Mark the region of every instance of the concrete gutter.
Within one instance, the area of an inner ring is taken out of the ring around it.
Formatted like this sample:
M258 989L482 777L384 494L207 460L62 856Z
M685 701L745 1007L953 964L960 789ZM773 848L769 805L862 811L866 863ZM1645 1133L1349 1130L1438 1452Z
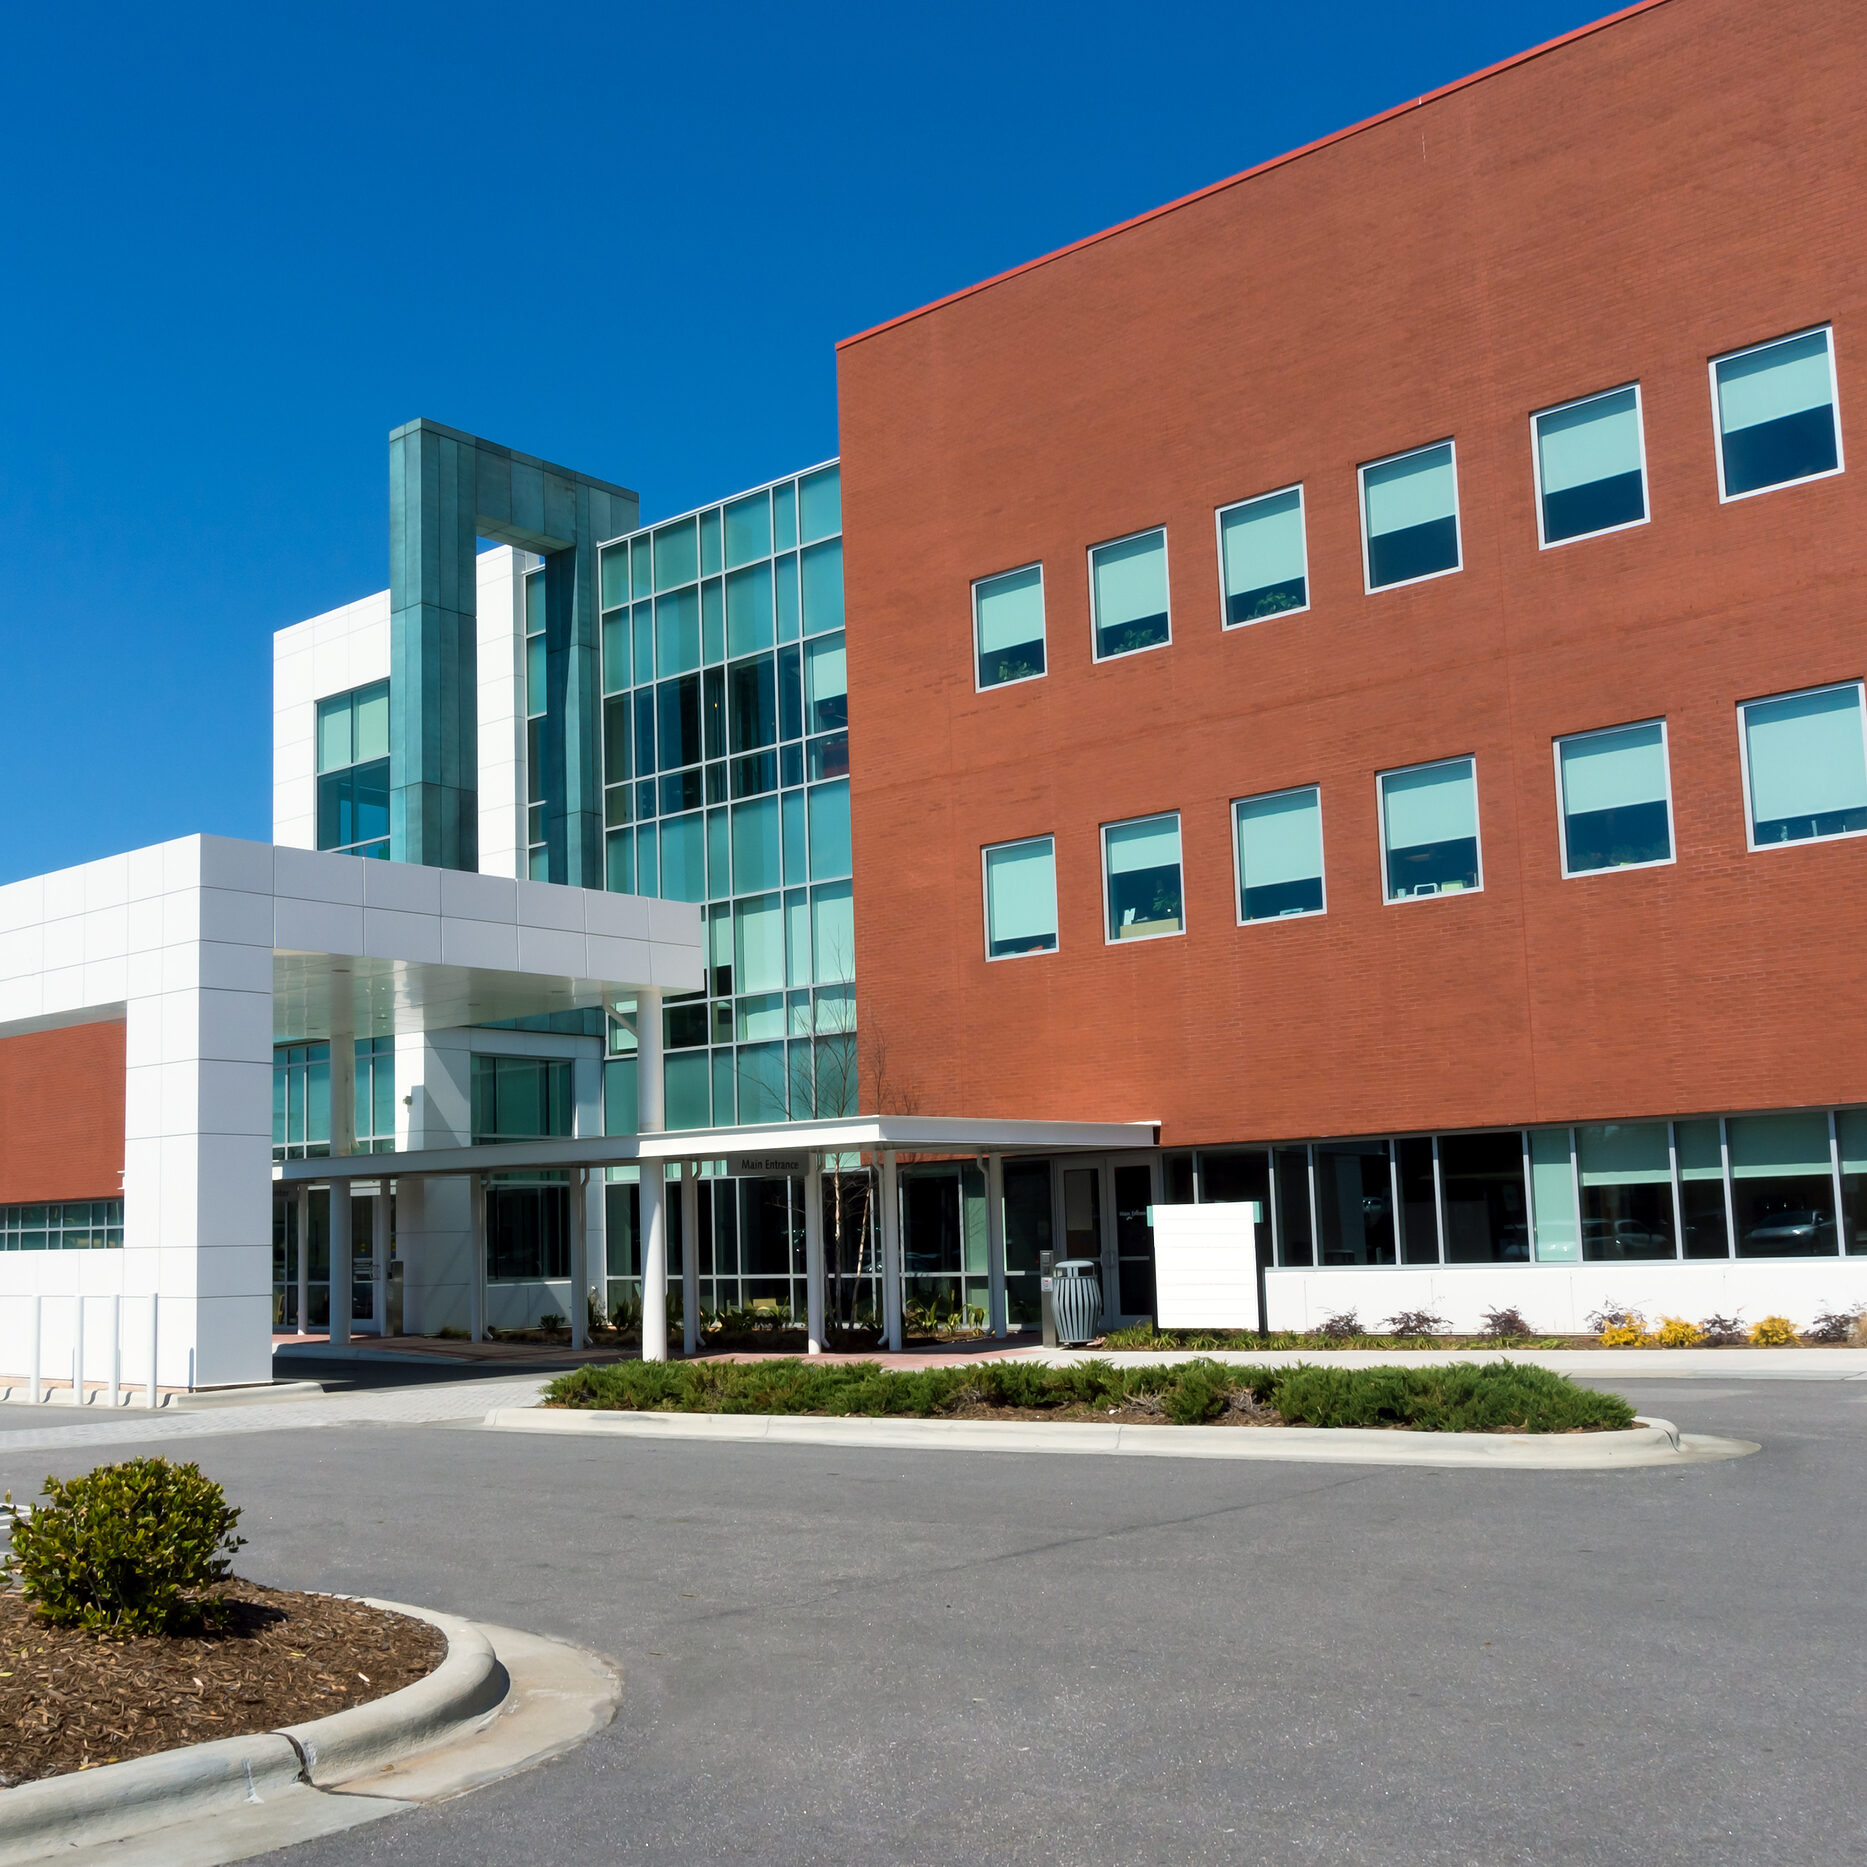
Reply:
M1402 1465L1448 1468L1579 1470L1675 1465L1740 1457L1760 1449L1753 1442L1681 1433L1666 1420L1643 1419L1626 1431L1570 1434L1465 1434L1390 1430L1142 1425L1128 1423L993 1421L611 1411L536 1407L493 1409L485 1421L491 1429L546 1434L617 1436L637 1439L792 1444L908 1450L978 1451Z
M370 1605L426 1621L446 1633L449 1651L433 1673L396 1693L351 1709L275 1731L197 1745L0 1791L0 1867L91 1858L101 1850L116 1867L209 1867L369 1822L469 1789L562 1752L610 1721L621 1684L607 1663L564 1644L402 1604L372 1600Z

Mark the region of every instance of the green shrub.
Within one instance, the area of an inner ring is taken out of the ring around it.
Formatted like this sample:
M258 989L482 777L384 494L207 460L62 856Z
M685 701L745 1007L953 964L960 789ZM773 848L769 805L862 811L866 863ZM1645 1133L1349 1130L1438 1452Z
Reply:
M1062 1367L1021 1360L895 1372L873 1362L831 1364L790 1357L746 1364L715 1362L618 1363L585 1367L555 1379L546 1390L546 1405L610 1410L935 1418L970 1405L1009 1409L1082 1407L1102 1411L1137 1403L1177 1424L1200 1424L1231 1412L1269 1406L1290 1425L1405 1427L1429 1431L1566 1431L1620 1429L1631 1423L1634 1411L1622 1398L1579 1387L1558 1373L1503 1361L1436 1368L1237 1367L1203 1359L1171 1366L1118 1367L1097 1359Z
M245 1541L234 1534L240 1512L228 1506L222 1488L193 1465L153 1457L102 1466L71 1480L45 1479L45 1502L15 1524L7 1567L43 1620L116 1637L186 1633L223 1624L228 1611L224 1602L197 1593L228 1575L231 1556Z

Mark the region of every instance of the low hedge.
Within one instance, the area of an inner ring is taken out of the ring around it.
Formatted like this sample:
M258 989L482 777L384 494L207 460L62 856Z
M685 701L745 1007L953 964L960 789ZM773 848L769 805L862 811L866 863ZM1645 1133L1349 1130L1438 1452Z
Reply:
M1541 1367L1500 1361L1425 1368L1324 1368L1300 1363L1277 1367L1232 1366L1204 1359L1171 1366L1117 1367L1101 1360L1060 1367L1031 1362L988 1362L962 1367L891 1371L876 1363L828 1364L799 1358L746 1363L704 1361L591 1365L557 1377L545 1391L545 1405L602 1410L934 1418L976 1406L1010 1409L1124 1409L1139 1403L1176 1424L1204 1424L1230 1412L1272 1409L1285 1424L1447 1431L1565 1432L1626 1429L1635 1411L1623 1398L1586 1388Z

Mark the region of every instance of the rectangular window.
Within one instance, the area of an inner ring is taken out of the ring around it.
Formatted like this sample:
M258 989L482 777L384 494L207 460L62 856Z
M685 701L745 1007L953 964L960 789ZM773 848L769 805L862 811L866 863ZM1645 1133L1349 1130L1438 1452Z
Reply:
M1852 683L1741 705L1742 741L1750 810L1750 843L1752 848L1860 833L1867 828L1867 745L1863 738L1861 685Z
M1711 362L1712 389L1718 434L1718 459L1721 499L1728 500L1841 471L1842 463L1831 332L1824 328L1742 351Z
M1218 514L1225 628L1270 616L1302 610L1308 607L1306 540L1301 487L1294 487L1222 509Z
M1673 860L1668 759L1664 722L1657 721L1574 736L1556 741L1558 795L1562 821L1564 874L1571 876L1612 868L1648 866Z
M1391 902L1481 888L1481 872L1474 762L1469 756L1382 775L1379 782L1387 901Z
M1312 786L1234 802L1240 923L1321 913L1324 909L1323 861L1319 787Z
M1177 812L1103 827L1108 924L1107 939L1112 942L1176 935L1183 931L1180 818Z
M1823 1112L1732 1117L1727 1125L1738 1257L1828 1256L1837 1253L1839 1239L1834 1208L1833 1175L1827 1117Z
M1531 1130L1529 1137L1535 1256L1538 1263L1572 1263L1581 1260L1577 1221L1574 1167L1571 1151L1571 1134L1567 1128Z
M1676 1254L1671 1161L1667 1124L1654 1122L1587 1125L1577 1128L1578 1167L1582 1198L1582 1253L1589 1262L1675 1258Z
M1360 1143L1342 1142L1315 1148L1316 1207L1323 1266L1393 1264L1396 1260L1391 1164L1386 1141Z
M317 702L316 840L318 849L380 859L389 856L389 682L381 681Z
M1524 1145L1521 1130L1440 1136L1439 1159L1448 1263L1517 1263L1529 1261L1529 1222L1524 1165Z
M1168 585L1165 529L1157 529L1092 548L1090 558L1096 660L1103 660L1166 644L1170 639Z
M1545 411L1533 417L1535 465L1541 542L1544 547L1645 523L1647 516L1642 418L1638 386L1628 386Z
M987 957L992 959L1058 950L1054 839L1046 836L987 848L983 851L987 946Z
M813 735L845 729L848 724L847 679L844 635L839 633L806 642L804 652L805 706L805 731Z
M1370 592L1457 571L1461 566L1454 443L1446 441L1361 467L1366 589Z
M1046 672L1044 595L1041 564L1016 570L973 583L977 684L979 689L1035 678Z
M472 1138L475 1144L503 1139L561 1137L571 1134L571 1063L567 1060L497 1056L477 1053L472 1056L471 1081Z
M1715 1117L1676 1122L1674 1128L1684 1232L1684 1255L1689 1259L1726 1258L1730 1255L1725 1192L1725 1178L1721 1124Z

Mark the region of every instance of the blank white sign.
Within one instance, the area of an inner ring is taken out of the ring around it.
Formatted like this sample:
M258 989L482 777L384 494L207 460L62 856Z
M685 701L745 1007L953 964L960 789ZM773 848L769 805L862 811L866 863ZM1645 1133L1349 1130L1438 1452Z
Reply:
M1163 1329L1260 1329L1255 1229L1259 1218L1259 1201L1194 1205L1158 1205L1151 1208L1156 1262L1156 1327Z

